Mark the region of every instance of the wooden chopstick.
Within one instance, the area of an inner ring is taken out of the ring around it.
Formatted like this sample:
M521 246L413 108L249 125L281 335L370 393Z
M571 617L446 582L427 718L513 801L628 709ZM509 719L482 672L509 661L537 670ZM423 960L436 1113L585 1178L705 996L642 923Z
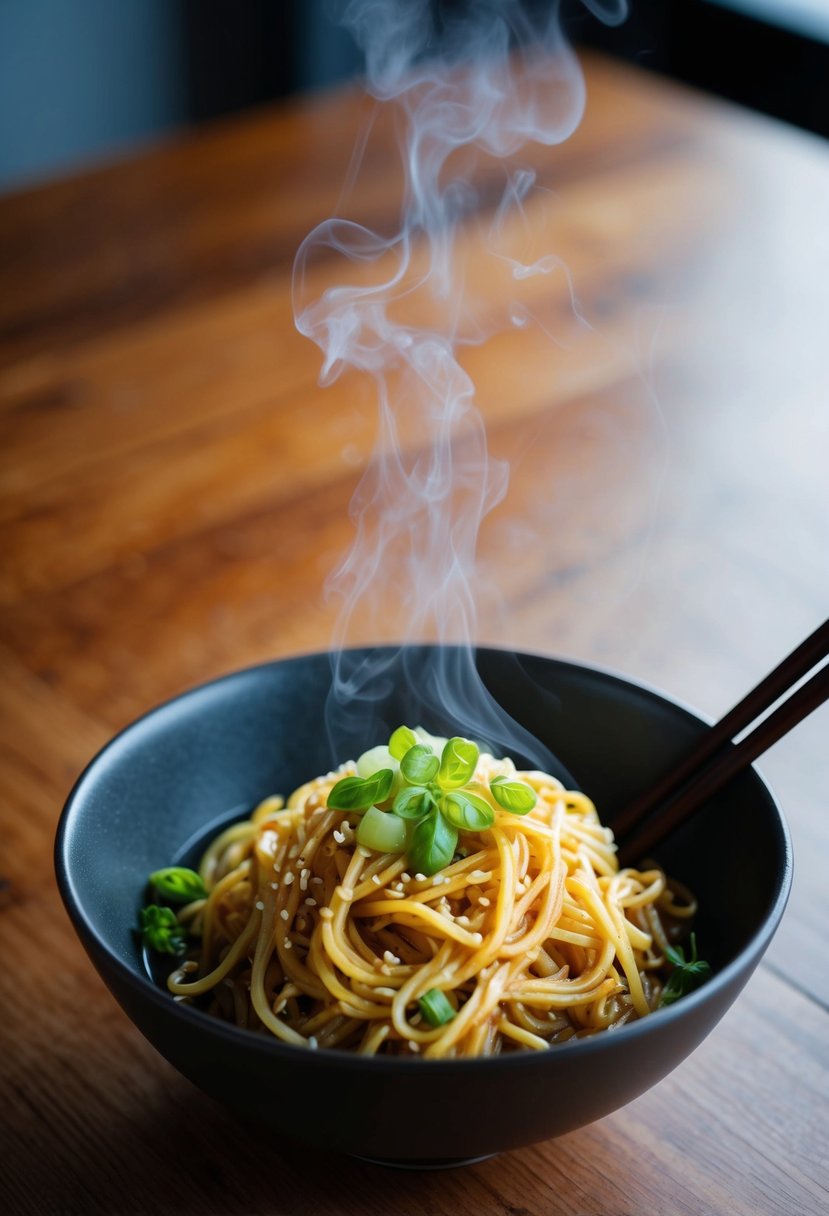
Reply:
M829 623L828 619L707 732L687 756L645 792L626 806L614 820L614 832L620 843L619 855L622 862L641 857L664 839L739 771L751 763L829 697L829 665L824 665L738 743L730 745L731 738L750 728L752 722L829 655Z

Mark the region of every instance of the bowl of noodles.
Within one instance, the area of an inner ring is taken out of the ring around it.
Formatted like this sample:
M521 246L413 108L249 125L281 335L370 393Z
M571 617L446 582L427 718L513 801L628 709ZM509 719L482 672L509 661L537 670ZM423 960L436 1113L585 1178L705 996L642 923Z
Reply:
M379 659L384 678L367 727L352 719L348 754L338 754L325 723L332 681L332 656L323 653L282 660L223 677L154 710L117 736L88 766L63 809L56 844L56 872L65 906L92 961L126 1014L163 1055L199 1088L276 1134L386 1163L437 1166L467 1161L569 1132L628 1103L671 1071L704 1039L745 985L780 923L792 878L788 830L773 795L755 769L743 774L670 838L657 856L620 868L612 835L614 814L705 731L706 721L663 695L607 671L539 656L481 648L473 663L487 700L558 759L558 765L460 729L454 716L415 700L411 679L460 654L449 646L347 652L363 666Z

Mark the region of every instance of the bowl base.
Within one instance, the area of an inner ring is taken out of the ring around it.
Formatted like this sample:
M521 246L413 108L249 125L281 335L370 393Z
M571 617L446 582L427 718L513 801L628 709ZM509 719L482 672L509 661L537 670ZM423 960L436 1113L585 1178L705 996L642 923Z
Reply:
M462 1167L485 1161L498 1154L489 1153L478 1156L450 1158L421 1158L400 1160L380 1158L354 1154L355 1159L392 1169L420 1171L435 1171Z

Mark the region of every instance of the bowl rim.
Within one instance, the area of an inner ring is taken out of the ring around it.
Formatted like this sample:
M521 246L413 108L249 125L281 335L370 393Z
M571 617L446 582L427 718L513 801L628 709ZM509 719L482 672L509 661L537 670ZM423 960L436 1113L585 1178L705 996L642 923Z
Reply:
M302 652L235 669L188 688L156 704L121 728L89 760L74 783L59 816L54 843L54 867L58 889L70 920L97 969L106 965L135 996L151 1002L160 1016L250 1051L259 1051L296 1063L301 1059L310 1064L383 1071L421 1070L425 1061L431 1073L447 1071L459 1074L483 1068L512 1070L536 1066L542 1060L568 1058L571 1053L601 1055L619 1041L630 1043L655 1028L651 1015L608 1032L556 1045L554 1052L516 1051L504 1054L423 1061L420 1057L368 1056L337 1048L316 1050L300 1047L223 1021L195 1007L176 1002L147 975L130 967L112 950L85 913L76 892L68 851L85 787L103 761L148 720L175 709L227 683L251 678L286 664L327 657L335 653L414 649L461 649L449 643L399 643ZM746 769L759 782L775 814L781 838L783 865L776 876L773 900L764 920L737 955L700 988L658 1012L658 1024L667 1026L709 1002L729 987L748 962L747 980L764 953L782 918L792 886L793 854L790 828L773 790L756 763ZM714 719L653 685L603 666L534 651L487 645L471 646L472 657L489 653L545 662L580 671L635 689L650 699L665 702L696 723L711 725Z

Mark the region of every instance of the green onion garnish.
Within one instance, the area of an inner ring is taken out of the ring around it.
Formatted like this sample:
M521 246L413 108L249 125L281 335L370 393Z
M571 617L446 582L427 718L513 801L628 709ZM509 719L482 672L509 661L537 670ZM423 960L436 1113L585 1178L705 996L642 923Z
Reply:
M380 810L372 805L364 813L357 828L356 837L357 843L371 849L384 853L403 853L406 848L406 826L404 821L396 815Z
M181 955L186 949L185 931L178 921L172 908L151 904L141 909L139 915L139 921L144 945L157 952L175 955Z
M419 998L418 1003L423 1019L434 1027L438 1027L452 1020L456 1015L456 1011L444 993L440 989L432 988Z
M176 903L187 903L207 897L208 892L200 875L191 869L184 867L167 867L156 871L149 876L149 883L161 897Z
M459 831L480 832L493 825L498 808L522 816L536 806L537 794L526 782L503 776L494 778L487 788L474 780L479 754L478 746L470 740L457 736L444 741L401 726L392 734L387 748L372 748L358 760L358 775L342 778L328 796L328 807L369 813L385 802L386 808L370 818L375 826L358 829L357 842L382 852L406 851L411 866L418 872L430 877L450 863L455 854ZM386 811L390 809L395 819L409 821L409 832L393 835ZM369 843L376 829L383 832L378 838L389 843Z

